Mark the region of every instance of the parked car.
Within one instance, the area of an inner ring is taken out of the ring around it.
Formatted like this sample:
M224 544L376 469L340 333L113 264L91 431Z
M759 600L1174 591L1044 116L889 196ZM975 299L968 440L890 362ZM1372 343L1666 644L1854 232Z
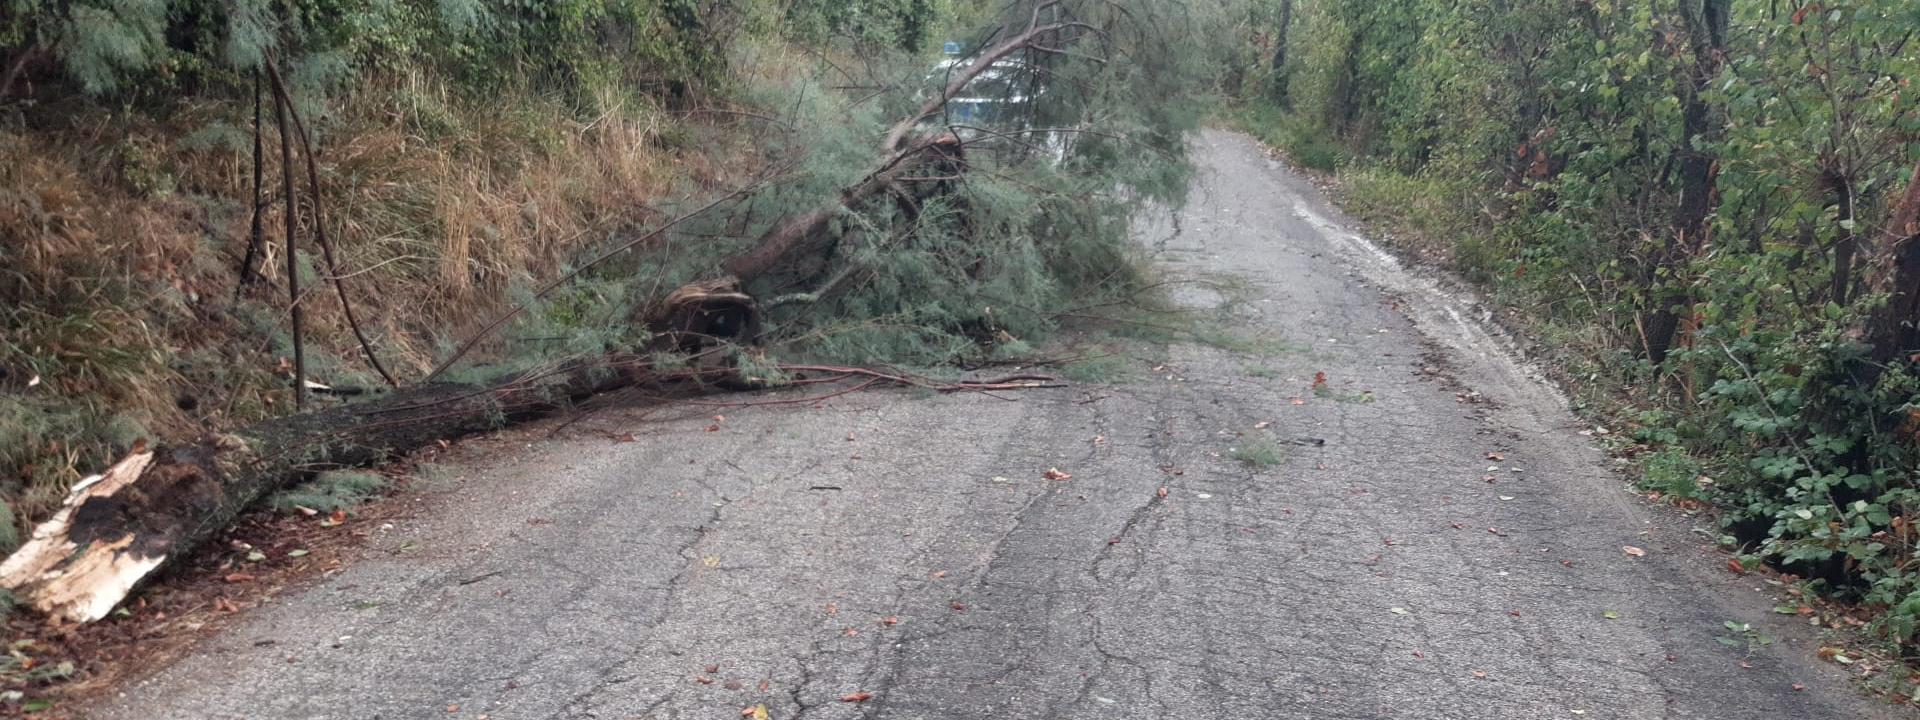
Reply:
M1000 135L1045 151L1055 165L1065 160L1074 133L1067 129L1042 123L1040 103L1046 96L1046 79L1043 70L1017 58L1007 58L996 62L969 81L961 92L948 101L943 111L922 121L927 126L951 128L964 139L972 140L985 136ZM948 86L954 77L969 68L974 59L959 56L957 45L949 43L947 56L935 65L927 77L928 93L938 93Z

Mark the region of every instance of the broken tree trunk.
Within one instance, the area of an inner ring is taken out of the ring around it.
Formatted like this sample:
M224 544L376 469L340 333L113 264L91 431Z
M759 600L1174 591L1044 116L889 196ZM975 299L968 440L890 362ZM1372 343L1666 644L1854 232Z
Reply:
M0 564L0 584L24 604L58 619L81 623L105 617L138 584L227 525L254 501L299 479L330 468L369 465L438 441L496 428L509 421L551 412L593 394L649 383L669 392L725 383L734 373L727 367L702 367L670 373L654 373L636 355L622 354L574 363L552 371L525 373L487 384L436 384L400 391L381 400L277 419L184 445L138 448L106 472L79 485L55 517L37 527L28 543ZM1072 20L1041 24L1041 14L1059 3L1043 2L1022 34L986 51L939 94L889 130L874 169L818 209L786 218L763 233L751 248L721 263L722 275L679 288L661 303L651 321L657 336L670 339L684 352L686 338L750 340L759 307L744 286L786 266L825 238L835 218L911 182L928 166L942 168L941 177L964 171L963 141L950 132L916 133L917 128L993 64L1023 50L1063 52L1059 33L1073 28L1097 35L1094 28ZM427 378L437 377L484 336L521 312L518 305L471 339ZM584 265L583 269L665 233L702 209L681 217ZM988 390L1052 386L1025 382L1004 385L967 383L950 386L955 390ZM540 290L537 297L575 277L578 269ZM714 206L757 187L758 183L716 200ZM285 192L290 217L293 192Z
M890 128L881 145L882 160L858 182L843 189L834 202L822 208L786 218L761 235L752 248L727 260L722 268L740 286L787 264L797 252L812 246L834 218L873 197L899 185L929 163L952 162L961 156L962 140L949 131L915 134L923 122L939 113L945 105L996 64L1022 51L1036 49L1046 52L1063 52L1061 47L1040 45L1069 30L1098 33L1091 25L1071 20L1043 23L1042 16L1060 3L1044 2L1035 7L1025 31L986 50L963 70L953 76L944 88Z
M949 133L925 136L890 156L860 181L842 190L832 204L819 209L785 218L763 233L751 248L725 261L722 269L739 284L748 283L787 264L796 253L808 247L826 231L831 221L840 214L896 185L930 160L952 157L961 140Z
M401 391L381 400L277 419L180 446L138 447L106 472L77 485L61 511L35 529L29 541L0 566L0 584L23 603L52 617L82 623L105 617L137 584L229 523L256 499L327 468L369 465L438 441L498 428L505 422L553 412L587 396L629 386L653 384L667 391L698 387L705 372L652 373L637 357L622 355L575 363L553 370L526 372L486 384L439 384Z

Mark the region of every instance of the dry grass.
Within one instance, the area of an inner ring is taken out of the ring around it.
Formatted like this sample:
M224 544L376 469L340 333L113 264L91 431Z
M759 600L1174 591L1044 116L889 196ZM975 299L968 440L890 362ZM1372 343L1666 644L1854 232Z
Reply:
M18 510L20 525L41 517L85 468L97 467L134 436L157 432L161 439L283 412L288 401L275 367L287 344L282 300L270 287L234 301L249 223L250 106L189 100L162 113L126 115L95 108L32 108L25 123L0 132L0 372L0 418L43 425L0 431L0 500ZM330 228L362 318L384 359L404 377L418 377L442 347L506 306L510 290L554 275L592 244L658 217L651 204L722 180L732 146L687 148L671 139L686 128L647 98L602 92L588 106L523 91L464 99L428 77L412 74L359 90L314 119ZM301 249L311 353L324 382L367 381L315 247ZM272 288L285 287L285 260L277 239L284 209L276 202L262 222L271 241L260 266ZM278 154L268 112L268 198L278 197Z

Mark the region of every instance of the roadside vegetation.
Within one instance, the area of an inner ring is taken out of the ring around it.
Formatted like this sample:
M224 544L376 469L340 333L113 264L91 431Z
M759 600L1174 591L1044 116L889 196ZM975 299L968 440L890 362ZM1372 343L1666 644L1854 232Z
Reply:
M1920 67L1920 5L1902 0L1743 3L1715 0L1496 2L1257 0L1239 18L1240 45L1216 51L1217 74L1236 103L1233 118L1300 165L1336 175L1352 211L1382 225L1407 249L1475 280L1538 340L1587 407L1644 460L1648 489L1673 499L1717 505L1726 543L1826 594L1869 610L1873 631L1910 659L1920 654L1920 535L1912 527L1920 505L1920 351L1920 240L1919 111L1910 82Z
M331 407L423 380L474 381L614 350L647 351L656 334L646 321L667 291L704 279L783 218L814 209L869 171L882 135L946 79L928 76L948 39L974 54L1031 23L1071 22L1047 38L1099 40L1087 53L1026 49L1019 56L1047 86L1014 131L967 136L968 175L914 178L915 191L839 210L798 261L756 275L747 291L764 300L754 345L727 362L742 368L779 359L930 366L1006 357L1049 334L1073 302L1125 296L1144 285L1127 226L1137 209L1178 204L1185 187L1184 134L1198 123L1198 67L1171 51L1194 23L1179 7L954 0L628 0L539 3L148 0L114 2L32 0L0 10L0 470L0 551L8 550L86 474L103 469L140 440L177 441L294 412L293 374L320 384L312 404ZM525 309L496 333L488 324L515 306ZM287 297L296 282L302 318L290 321ZM639 238L644 240L590 268L587 261ZM1128 56L1127 72L1101 57L1107 51ZM539 288L583 270L547 295Z
M126 479L167 488L112 497L127 533L160 532L161 543L39 543L55 567L94 554L175 560L248 505L270 504L298 523L339 524L350 506L386 491L385 476L340 467L391 456L365 426L418 423L411 447L456 413L460 431L501 425L531 407L553 409L637 375L762 386L785 382L794 364L866 382L950 388L852 364L926 369L927 377L951 376L954 368L1019 363L1081 308L1126 306L1155 293L1130 230L1135 215L1179 206L1187 186L1186 140L1203 115L1204 64L1186 52L1206 19L1177 3L1064 0L569 0L535 3L458 0L26 0L0 8L0 553L61 505L80 478L133 458ZM85 662L54 677L24 671L0 666L0 710L33 710L49 683L111 674ZM124 584L29 567L8 577L8 601L39 608L51 583L124 594ZM996 85L957 110L947 105L976 66ZM1120 363L1090 356L1068 373L1109 379L1127 374ZM168 612L142 603L121 607L104 625ZM357 406L409 412L356 423ZM536 384L560 376L564 392Z

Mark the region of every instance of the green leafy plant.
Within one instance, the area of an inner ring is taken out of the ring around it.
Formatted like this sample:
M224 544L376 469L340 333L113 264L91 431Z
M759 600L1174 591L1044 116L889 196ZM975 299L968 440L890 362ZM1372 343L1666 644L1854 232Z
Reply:
M1280 464L1285 457L1284 452L1278 444L1271 440L1262 438L1248 441L1230 451L1230 458L1255 468L1264 469Z

